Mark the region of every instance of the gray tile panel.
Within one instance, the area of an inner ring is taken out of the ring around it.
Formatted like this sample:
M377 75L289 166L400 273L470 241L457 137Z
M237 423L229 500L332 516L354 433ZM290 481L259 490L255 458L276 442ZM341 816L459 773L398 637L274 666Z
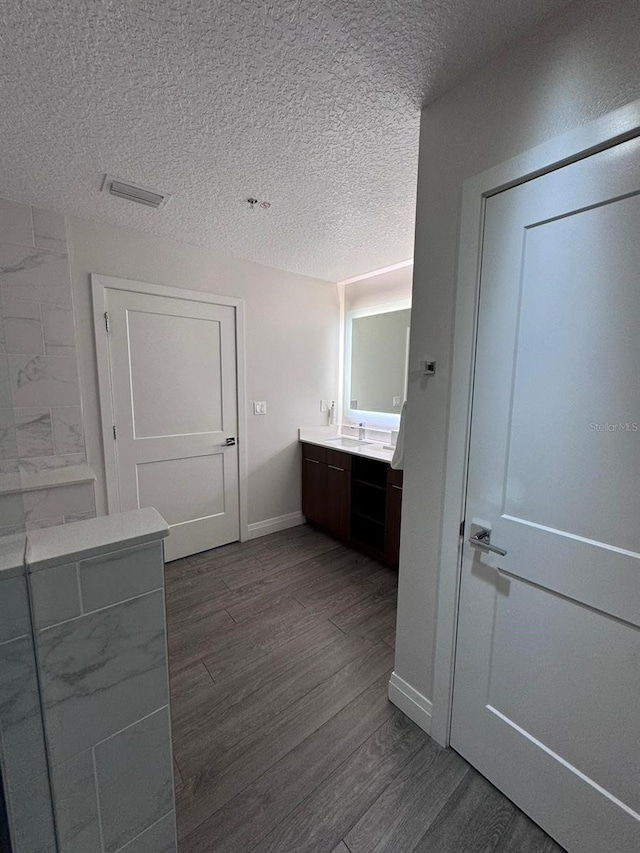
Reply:
M80 579L84 609L86 613L163 587L164 581L162 544L158 542L141 548L132 548L86 561L80 563Z
M173 773L170 743L170 722L168 708L164 708L97 745L95 749L96 773L105 853L114 853L165 815L173 807Z
M25 576L16 576L3 579L0 573L0 643L28 634L31 630L31 624Z
M61 853L102 853L97 795L96 791L93 750L90 749L52 768L52 783L55 799L56 820L60 849Z
M77 564L52 567L48 570L31 575L30 581L36 629L42 629L81 615L81 609L78 583Z
M168 700L166 649L163 592L157 591L39 632L37 636L38 650L42 675L42 691L50 756L54 764L69 758L166 704Z
M177 849L175 812L174 809L155 824L119 850L118 853L176 853Z

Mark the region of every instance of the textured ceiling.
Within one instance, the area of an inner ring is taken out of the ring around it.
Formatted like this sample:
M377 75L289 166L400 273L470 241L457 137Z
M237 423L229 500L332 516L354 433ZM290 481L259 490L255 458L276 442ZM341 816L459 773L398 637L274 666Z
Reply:
M2 0L0 14L0 195L174 238L293 271L336 281L409 258L412 252L420 107L538 19L568 4L562 0L183 0ZM157 212L99 193L104 172L174 195L166 209ZM251 211L244 200L251 195L271 201L271 209Z

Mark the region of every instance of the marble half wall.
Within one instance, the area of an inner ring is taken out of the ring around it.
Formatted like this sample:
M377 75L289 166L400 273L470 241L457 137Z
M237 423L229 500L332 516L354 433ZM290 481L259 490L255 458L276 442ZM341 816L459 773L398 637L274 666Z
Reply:
M147 509L29 533L25 559L29 582L45 736L50 772L59 853L177 853L170 721L164 585L163 539L169 527L155 510Z
M26 577L24 567L25 536L20 534L0 539L0 760L13 853L57 853L44 737Z
M95 516L93 474L87 467L65 220L63 215L0 198L0 536Z

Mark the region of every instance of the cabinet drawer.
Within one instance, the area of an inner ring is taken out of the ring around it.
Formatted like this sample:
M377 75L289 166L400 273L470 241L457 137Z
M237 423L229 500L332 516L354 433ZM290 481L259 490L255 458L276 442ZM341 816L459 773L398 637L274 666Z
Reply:
M326 448L325 449L326 455L324 461L329 465L335 468L338 468L342 470L350 471L352 466L352 458L351 454Z
M403 471L393 469L389 466L388 470L387 481L389 485L399 486L401 488L403 485Z
M302 451L303 459L308 459L323 463L326 462L327 449L316 445L303 443L302 446Z

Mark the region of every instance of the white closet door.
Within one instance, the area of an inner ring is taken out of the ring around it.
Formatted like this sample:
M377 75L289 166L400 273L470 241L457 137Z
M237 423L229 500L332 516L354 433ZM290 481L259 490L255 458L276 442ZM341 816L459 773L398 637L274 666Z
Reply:
M110 320L108 339L112 394L116 432L115 443L121 511L153 505L165 518L171 529L165 548L167 561L228 543L239 538L235 308L228 306L116 289L106 289L106 302Z
M636 138L488 199L486 210L466 520L456 661L451 744L571 853L636 853L640 846L640 142ZM506 551L504 556L468 541L479 527L490 531L490 544Z

